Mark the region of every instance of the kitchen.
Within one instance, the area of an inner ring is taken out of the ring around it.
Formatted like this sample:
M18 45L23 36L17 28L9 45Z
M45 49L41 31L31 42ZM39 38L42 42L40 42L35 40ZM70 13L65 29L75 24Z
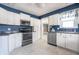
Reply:
M49 4L43 3L33 3L35 4L29 3L0 3L0 55L35 55L33 54L38 55L78 55L79 53L79 40L78 42L79 36L79 4L77 3L47 3ZM26 7L26 8L24 7L25 5ZM32 8L29 8L30 7Z

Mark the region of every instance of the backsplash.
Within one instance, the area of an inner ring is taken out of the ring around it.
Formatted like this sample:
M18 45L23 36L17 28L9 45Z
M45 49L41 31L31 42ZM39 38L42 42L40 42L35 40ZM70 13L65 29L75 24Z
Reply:
M34 28L32 26L24 25L12 25L4 24L0 24L0 32L13 31L20 31L20 29L24 29L23 28L28 30L30 28Z
M0 31L18 31L20 26L18 25L10 25L4 24L0 24Z
M79 29L77 28L61 28L57 31L62 31L73 32L77 32Z
M55 32L60 31L72 32L79 32L79 28L60 28L60 26L58 25L54 25L50 27L50 31L57 31ZM55 29L56 28L58 29Z

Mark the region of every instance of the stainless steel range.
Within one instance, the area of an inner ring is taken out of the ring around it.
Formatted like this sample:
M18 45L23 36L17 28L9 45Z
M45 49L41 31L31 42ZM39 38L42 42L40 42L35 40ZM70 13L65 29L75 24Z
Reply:
M27 33L23 33L23 37L22 46L24 46L32 43L32 32L27 32L29 33L25 32Z
M19 30L23 35L22 46L24 46L32 43L32 35L33 27L29 25L31 24L28 24L31 22L21 21L20 29Z

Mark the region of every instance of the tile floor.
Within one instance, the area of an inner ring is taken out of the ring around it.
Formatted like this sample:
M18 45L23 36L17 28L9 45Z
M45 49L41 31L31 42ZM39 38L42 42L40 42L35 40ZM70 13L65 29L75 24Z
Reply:
M47 41L43 39L40 39L31 44L23 47L18 48L11 52L10 55L77 55L77 53L67 50L62 48L56 47L52 45L47 44Z

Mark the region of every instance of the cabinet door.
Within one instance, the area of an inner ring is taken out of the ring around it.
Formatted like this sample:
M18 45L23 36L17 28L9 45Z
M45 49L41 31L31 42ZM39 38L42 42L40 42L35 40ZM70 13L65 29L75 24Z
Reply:
M20 13L20 19L26 21L30 21L31 20L29 15L23 14L25 13Z
M63 36L66 36L62 33L57 33L57 45L63 47L65 47L65 37Z
M13 15L14 19L13 17L14 21L14 25L20 25L20 15L15 13Z
M49 25L58 25L58 14L54 14L56 15L49 16L49 20L48 21Z
M16 35L12 34L10 35L9 36L9 52L13 51L15 47L15 36Z
M8 54L9 53L8 48L9 48L8 43L8 36L0 36L0 55Z
M17 33L9 35L9 50L10 52L14 50L16 48L21 47L22 43L22 34L20 33Z
M13 25L14 25L14 19L13 12L9 12L8 10L8 17L7 15L8 18L7 22L8 20L8 24Z
M15 13L11 12L8 11L7 15L8 14L7 16L8 20L7 19L7 24L14 25L20 25L20 15Z
M0 24L7 24L7 14L8 14L6 10L0 7Z
M69 34L69 36L66 40L66 48L76 51L77 51L77 48L78 44L77 46L78 42L77 44L78 40L78 35L76 34Z
M22 33L16 33L15 36L15 48L21 47L22 45Z

